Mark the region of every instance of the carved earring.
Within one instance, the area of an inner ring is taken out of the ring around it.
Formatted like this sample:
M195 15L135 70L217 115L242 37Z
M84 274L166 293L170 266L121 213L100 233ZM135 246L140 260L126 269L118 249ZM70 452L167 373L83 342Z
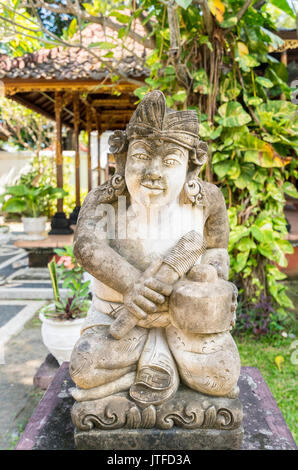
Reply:
M192 178L184 184L184 191L187 199L193 204L198 205L202 205L203 195L203 190L201 182L200 182L196 176L195 180L192 176ZM193 175L193 172L190 174Z

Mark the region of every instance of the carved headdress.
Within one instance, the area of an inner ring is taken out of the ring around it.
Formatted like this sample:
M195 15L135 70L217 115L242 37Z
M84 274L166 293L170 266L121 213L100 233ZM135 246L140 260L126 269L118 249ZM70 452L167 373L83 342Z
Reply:
M172 142L182 146L189 150L189 168L187 185L185 188L188 198L193 202L199 203L198 199L202 198L201 190L198 186L197 178L202 165L206 162L208 147L206 143L200 140L198 135L199 125L196 111L192 110L175 111L166 107L166 102L164 94L158 90L154 90L146 95L136 108L128 124L125 132L121 131L115 131L111 136L109 140L110 150L115 156L117 167L117 172L123 175L128 145L129 141L136 138L149 139L156 139L168 142ZM193 193L194 198L189 192Z

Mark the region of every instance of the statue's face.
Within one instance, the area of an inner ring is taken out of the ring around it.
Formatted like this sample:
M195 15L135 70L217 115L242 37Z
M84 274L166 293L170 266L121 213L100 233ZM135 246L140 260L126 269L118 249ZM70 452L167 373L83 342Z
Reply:
M185 182L188 164L188 150L178 144L156 140L150 140L145 138L132 140L129 145L125 173L125 177L128 190L133 200L147 207L151 205L163 206L177 200Z

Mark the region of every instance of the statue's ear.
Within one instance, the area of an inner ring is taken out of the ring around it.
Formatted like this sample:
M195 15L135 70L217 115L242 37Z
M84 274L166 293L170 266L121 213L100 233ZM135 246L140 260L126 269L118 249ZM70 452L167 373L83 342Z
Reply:
M116 173L124 176L128 145L128 141L127 136L125 131L117 130L109 137L108 143L110 151L114 156L116 164Z
M197 145L191 150L190 151L189 159L190 165L189 163L190 170L194 170L197 167L201 168L208 158L208 144L202 141L199 141Z

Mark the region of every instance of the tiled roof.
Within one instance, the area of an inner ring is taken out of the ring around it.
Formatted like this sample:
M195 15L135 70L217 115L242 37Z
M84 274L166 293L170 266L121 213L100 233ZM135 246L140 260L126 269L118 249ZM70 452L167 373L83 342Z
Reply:
M55 48L49 49L43 48L33 53L29 53L19 57L11 57L4 54L0 54L0 79L35 79L58 80L67 80L88 79L99 80L103 78L107 75L107 68L104 68L99 60L90 54L88 50L74 47L64 47L60 46ZM84 47L87 47L96 42L123 43L112 49L117 62L113 59L104 59L128 76L136 78L142 76L147 75L147 71L144 67L144 60L148 52L143 45L128 38L124 42L117 39L117 33L108 28L104 29L101 25L93 24L86 27L82 34ZM95 53L101 57L110 51L106 49L91 48ZM146 38L146 33L141 24L137 24L134 30Z

